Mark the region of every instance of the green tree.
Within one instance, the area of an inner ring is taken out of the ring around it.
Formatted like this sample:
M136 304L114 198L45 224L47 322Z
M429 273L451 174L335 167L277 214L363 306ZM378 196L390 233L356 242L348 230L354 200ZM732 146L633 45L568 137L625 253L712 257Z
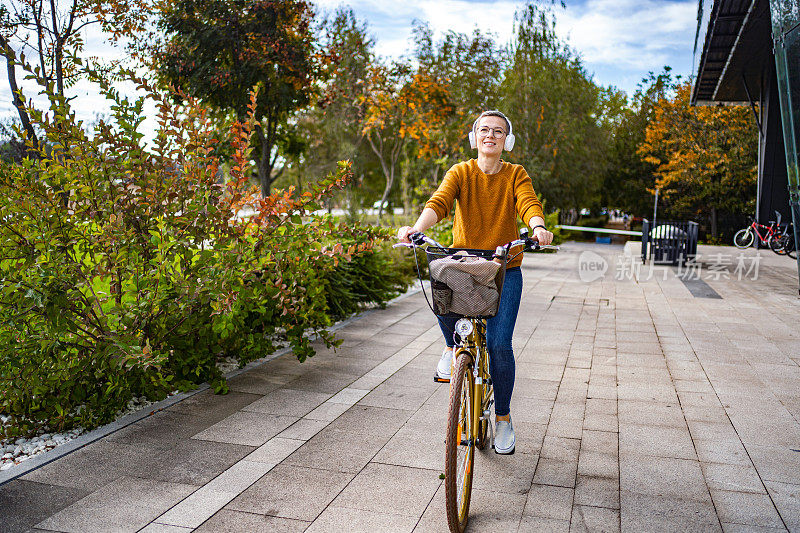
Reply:
M324 50L324 56L331 59L324 66L320 80L319 97L296 116L296 129L300 143L299 148L289 160L289 166L280 183L296 184L300 189L310 176L324 175L334 169L339 160L359 160L356 170L362 177L371 156L364 144L363 124L369 76L375 60L373 51L374 41L369 37L366 24L358 21L351 9L339 8L332 17L324 19L321 25L321 44ZM360 202L354 197L358 191L351 187L347 190L348 202L354 206Z
M608 165L603 180L602 204L644 217L653 211L653 193L655 186L655 165L642 159L637 151L645 139L645 132L648 124L652 119L654 106L674 84L669 67L665 67L664 71L657 75L651 73L644 79L630 99L622 92L607 90L606 104L608 108L607 115L613 119L606 124L611 134L607 151Z
M280 155L278 147L284 137L279 134L291 113L307 105L310 101L322 61L316 49L312 24L314 15L311 4L303 0L231 0L223 2L204 2L196 0L170 0L163 5L159 26L167 36L158 46L156 65L162 79L217 110L233 113L238 121L246 117L249 90L258 84L261 88L257 102L254 152L258 178L263 196L269 195Z
M66 97L65 90L75 84L86 72L80 65L84 42L84 33L88 27L99 26L111 42L116 42L123 36L128 36L142 30L147 19L147 0L100 0L90 1L28 0L11 0L0 5L0 54L5 58L8 84L21 126L31 146L29 155L36 157L39 143L39 135L34 127L29 108L17 79L16 67L32 57L36 76L41 85L53 85L51 93L61 98Z
M413 191L410 198L416 203L424 202L436 187L441 174L457 162L474 156L467 141L467 135L476 116L484 110L498 108L500 103L500 85L509 62L508 52L492 35L483 33L477 29L470 35L449 31L439 41L435 41L433 32L428 24L417 22L413 30L415 46L413 53L420 70L447 90L449 112L439 111L441 117L436 129L429 131L427 146L410 145L408 149L416 152L416 157L409 157L401 175L405 190Z
M529 3L516 14L517 33L511 49L514 62L506 72L502 87L503 108L514 111L517 145L512 155L513 159L524 164L534 180L534 185L548 196L550 208L573 209L598 203L602 176L606 163L605 150L608 138L602 126L602 92L586 71L577 53L559 39L555 31L556 18L553 10L547 4Z

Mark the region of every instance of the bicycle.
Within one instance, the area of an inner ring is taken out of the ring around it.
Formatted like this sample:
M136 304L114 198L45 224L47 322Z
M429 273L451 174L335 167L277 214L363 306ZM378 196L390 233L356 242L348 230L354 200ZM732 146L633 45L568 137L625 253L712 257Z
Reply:
M794 237L793 225L791 222L784 227L783 231L777 234L770 241L769 245L773 252L779 255L787 255L795 260L796 258L795 242Z
M780 214L776 212L778 216L778 222L770 221L768 225L759 224L754 219L749 226L740 230L734 235L733 242L737 248L744 249L751 247L753 244L757 235L762 246L768 246L772 238L777 235L780 222ZM766 232L762 237L759 227Z
M494 282L495 302L488 302L477 311L455 306L452 299L461 287L452 287L431 275L431 294L433 306L424 292L428 305L437 316L454 316L450 312L459 317L455 325L454 338L456 342L451 379L445 443L445 505L449 528L453 533L462 533L466 527L471 496L475 449L484 450L490 442L494 448L494 432L490 418L494 402L492 382L489 370L489 355L486 342L486 320L497 314L506 265L524 251L551 249L559 250L557 246L541 245L529 236L525 228L517 240L496 248L495 251L447 248L421 233L410 234L411 244L401 243L394 245L415 248L427 244L426 252L430 270L435 261L449 259L458 262L463 258L476 258L473 262L484 265L473 270L485 269L484 278ZM519 246L524 247L509 258L510 250ZM421 270L417 261L417 273L422 283Z

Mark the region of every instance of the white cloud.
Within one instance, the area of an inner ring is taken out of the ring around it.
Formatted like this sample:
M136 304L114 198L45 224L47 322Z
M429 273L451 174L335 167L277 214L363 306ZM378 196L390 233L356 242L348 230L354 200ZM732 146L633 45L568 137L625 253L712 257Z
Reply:
M660 71L664 65L671 65L675 72L684 75L690 74L697 7L696 0L567 0L567 10L557 9L558 23L556 31L580 53L588 71L594 74L597 82L603 85L614 85L631 93L648 71ZM477 26L482 32L495 34L498 42L505 44L513 37L514 13L524 2L515 0L498 0L491 2L478 2L466 0L353 0L349 2L338 0L314 0L321 10L330 11L343 4L351 6L359 19L366 20L376 41L376 52L383 56L398 57L411 50L411 27L414 19L427 21L439 37L449 30L470 34ZM88 82L82 82L68 92L78 97L72 102L79 117L89 123L96 113L108 113L109 105ZM86 53L106 60L124 57L122 49L113 47L94 29L86 35ZM16 116L7 83L4 76L0 81L0 117ZM18 68L18 79L30 98L34 86L22 81L22 73ZM40 106L47 101L37 98Z
M567 7L566 11L560 14L558 21L558 30L581 54L587 65L602 65L615 66L624 70L635 69L644 71L660 69L663 65L673 63L678 60L690 65L696 21L697 5L695 1L668 2L661 0L589 0L581 7Z
M356 0L344 3L339 0L315 0L316 5L325 10L332 10L345 4L351 8L361 20L366 20L372 33L376 38L376 52L382 56L398 57L410 51L412 22L416 19L427 22L437 35L441 35L450 30L469 34L477 27L484 33L494 33L502 44L508 42L513 33L513 15L520 2L513 0L498 0L490 4L473 2L466 0L442 0L438 1L424 0L400 2L389 0Z
M513 24L515 12L519 6L519 2L505 1L499 1L489 4L468 2L463 0L447 0L439 2L426 2L422 9L433 30L439 33L444 33L450 30L470 34L476 27L484 33L492 33L496 35L498 42L505 44L509 42L513 35Z

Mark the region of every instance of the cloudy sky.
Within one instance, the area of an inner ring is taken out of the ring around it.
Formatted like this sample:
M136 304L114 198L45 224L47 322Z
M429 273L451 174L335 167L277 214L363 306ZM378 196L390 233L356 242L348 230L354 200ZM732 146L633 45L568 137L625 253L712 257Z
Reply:
M613 85L631 94L641 79L650 71L659 71L667 64L678 74L690 75L698 6L697 0L566 0L566 9L557 8L558 23L557 30L582 56L585 64L597 82L605 86ZM496 0L490 1L462 0L314 0L323 10L332 10L343 4L349 5L360 19L366 20L377 42L377 53L388 56L397 56L409 49L411 24L414 19L425 20L439 34L452 30L469 34L475 28L495 33L499 42L506 43L512 38L514 12L525 3L518 0Z
M650 71L658 72L666 65L670 65L675 73L690 76L692 67L692 57L698 0L566 0L566 9L557 8L558 22L557 31L580 53L588 70L599 84L606 86L613 85L631 94L640 80ZM412 22L416 19L427 21L438 36L449 30L470 33L476 26L484 32L494 33L499 42L506 43L512 38L514 12L524 4L521 0L495 0L491 1L459 0L313 0L322 11L331 11L341 4L350 5L360 20L366 21L375 40L378 53L384 56L399 56L409 50ZM97 113L106 112L109 106L96 95L88 83L81 83L72 90L77 97L73 102L79 117L90 122ZM118 56L121 52L112 48L98 35L87 35L86 53L109 58ZM4 68L0 88L0 117L15 116Z

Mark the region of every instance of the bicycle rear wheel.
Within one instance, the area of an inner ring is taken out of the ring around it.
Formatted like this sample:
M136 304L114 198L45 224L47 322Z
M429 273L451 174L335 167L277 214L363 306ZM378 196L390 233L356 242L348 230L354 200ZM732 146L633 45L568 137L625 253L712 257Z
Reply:
M774 237L770 239L769 244L770 249L775 253L779 255L787 255L786 245L788 241L788 235L780 235Z
M473 372L473 362L471 354L466 351L459 351L455 366L451 378L450 398L446 436L445 471L445 504L449 528L453 533L462 533L466 527L471 494L474 459L475 439L477 431L474 426L473 405L472 399L475 387Z
M796 259L797 257L796 253L794 235L790 233L786 235L786 240L784 244L784 250L789 257Z
M737 232L734 237L733 242L736 247L741 249L745 249L751 247L754 241L754 235L751 227L747 227Z

